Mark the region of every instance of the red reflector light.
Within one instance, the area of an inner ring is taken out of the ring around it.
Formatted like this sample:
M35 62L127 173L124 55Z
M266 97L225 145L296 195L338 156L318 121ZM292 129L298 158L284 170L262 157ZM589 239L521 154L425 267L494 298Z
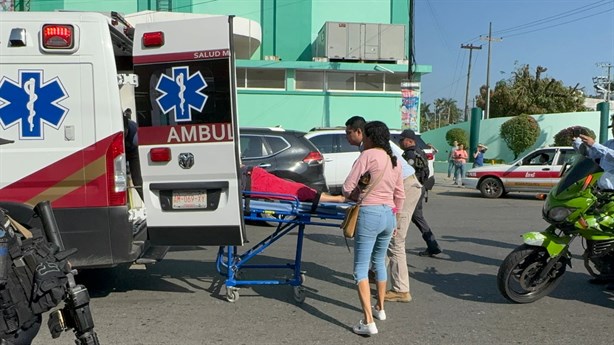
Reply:
M426 156L427 160L433 160L434 158L434 154L432 153L426 153Z
M164 45L164 33L160 31L156 32L152 32L144 33L142 38L142 42L144 47L160 47Z
M74 45L74 29L72 25L67 25L47 24L43 25L42 32L42 43L44 48L51 49L71 49Z
M317 151L311 151L302 161L308 164L314 163L321 164L323 160L323 157L321 153Z
M154 162L169 162L171 159L171 152L170 148L152 148L150 151L150 159Z

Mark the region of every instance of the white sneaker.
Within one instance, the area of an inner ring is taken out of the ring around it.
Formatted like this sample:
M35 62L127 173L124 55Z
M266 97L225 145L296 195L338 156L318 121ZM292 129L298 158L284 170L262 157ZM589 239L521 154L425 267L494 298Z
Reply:
M353 332L360 335L366 335L368 336L373 335L378 333L378 331L375 323L373 322L368 324L364 324L363 320L360 320L359 324L355 325L353 328Z
M382 321L386 320L386 315L385 310L379 310L374 306L372 306L372 314L374 318Z

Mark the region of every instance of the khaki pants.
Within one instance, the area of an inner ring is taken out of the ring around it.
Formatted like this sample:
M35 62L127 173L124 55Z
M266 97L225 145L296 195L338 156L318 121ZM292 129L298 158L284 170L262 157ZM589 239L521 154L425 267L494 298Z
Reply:
M389 280L391 284L391 290L398 292L409 292L410 289L405 246L408 229L411 222L412 215L417 204L421 196L422 185L418 181L414 174L404 179L404 190L406 198L402 210L397 213L397 232L392 238L387 252L388 266L390 273Z

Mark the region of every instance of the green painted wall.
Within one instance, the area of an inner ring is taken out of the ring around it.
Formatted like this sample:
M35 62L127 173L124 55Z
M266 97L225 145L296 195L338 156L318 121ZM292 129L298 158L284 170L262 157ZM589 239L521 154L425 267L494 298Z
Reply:
M309 93L240 90L238 98L239 117L241 126L281 126L288 129L294 129L306 131L314 127L325 126L343 126L346 120L353 115L362 115L368 120L381 120L392 128L400 128L400 115L399 111L400 97L395 95L381 96L375 97L369 94L343 93L332 93L328 95L321 92Z
M62 9L71 10L94 11L115 11L123 14L137 12L137 2L133 1L117 1L111 2L95 1L73 0L64 0ZM47 1L42 1L31 1L31 3L47 3Z
M554 114L547 114L533 115L541 128L541 132L535 145L520 155L521 156L536 148L553 145L554 141L554 136L562 129L575 125L581 125L592 129L595 133L599 133L600 123L600 113L595 111L593 112L585 112ZM513 153L499 137L500 128L503 123L511 118L509 117L504 117L485 120L481 120L479 138L479 142L485 144L488 148L485 158L485 162L491 159L501 159L507 162L511 162L515 159ZM453 128L461 128L465 130L469 136L470 127L469 122L465 122L456 125L452 125L429 131L422 133L422 137L425 142L433 144L440 151L435 160L441 161L445 161L448 155L449 145L445 140L445 136L448 131ZM608 138L612 138L611 132ZM436 169L438 171L444 171Z
M278 0L275 18L276 23L275 32L276 41L275 44L275 55L279 56L282 60L303 61L310 61L312 56L311 49L311 35L312 1L304 1Z
M64 9L64 5L65 1L61 0L54 0L40 1L31 0L30 3L30 11L53 11L57 9Z

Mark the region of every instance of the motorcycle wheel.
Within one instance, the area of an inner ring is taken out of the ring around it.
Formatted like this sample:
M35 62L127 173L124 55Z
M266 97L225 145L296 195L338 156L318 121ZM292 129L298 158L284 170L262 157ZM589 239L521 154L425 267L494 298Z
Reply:
M508 300L515 303L531 303L549 294L560 283L566 267L565 263L561 261L555 264L544 280L539 281L539 276L548 262L549 256L545 248L523 244L510 253L505 259L499 269L497 277L497 283L500 293Z

